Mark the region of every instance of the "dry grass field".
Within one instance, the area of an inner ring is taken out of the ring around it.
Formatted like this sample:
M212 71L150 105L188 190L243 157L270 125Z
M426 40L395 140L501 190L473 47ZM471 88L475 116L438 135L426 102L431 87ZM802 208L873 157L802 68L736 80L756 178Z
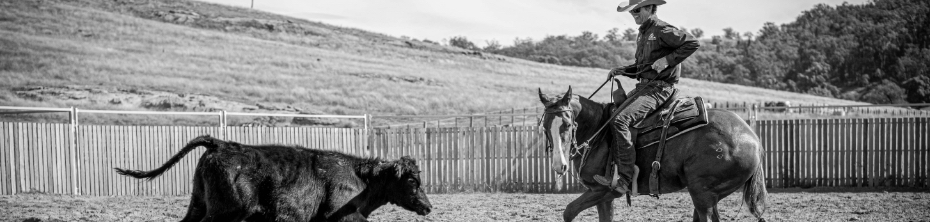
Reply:
M23 90L31 87L51 87L74 86L112 93L141 90L187 95L203 95L241 104L290 105L312 113L341 114L466 114L538 106L537 87L548 93L563 93L570 85L579 95L590 95L604 79L608 70L557 66L474 52L423 42L246 9L185 0L20 0L0 2L0 77L0 104L5 106L74 107L89 109L152 110L123 101L103 100L53 93L29 97ZM835 104L861 104L856 102L690 79L684 79L679 86L686 96L703 96L710 101L753 102L785 100L802 103ZM214 118L121 116L109 115L104 117L89 117L83 122L94 124L142 124L149 125L214 123ZM1 116L0 120L41 121L61 115ZM601 92L595 99L608 102L608 94ZM175 111L194 110L199 107L173 107ZM632 88L632 81L625 81L626 88ZM242 111L220 106L229 111Z
M767 211L764 218L768 221L930 221L930 193L920 192L862 192L812 193L800 192L784 193L769 193ZM23 194L11 196L0 196L0 221L21 221L32 218L48 221L178 221L184 216L189 196L174 197L96 197L38 194ZM439 194L429 195L433 208L432 213L426 216L420 216L393 205L388 205L377 210L368 218L373 221L561 221L561 213L566 205L579 194L549 194L475 193L471 194ZM690 221L692 209L688 195L680 192L661 196L658 200L643 196L634 198L633 207L628 207L619 199L615 201L615 221ZM723 200L719 206L722 219L729 221L755 221L738 199L736 194ZM575 221L596 221L596 211L592 208L581 213Z

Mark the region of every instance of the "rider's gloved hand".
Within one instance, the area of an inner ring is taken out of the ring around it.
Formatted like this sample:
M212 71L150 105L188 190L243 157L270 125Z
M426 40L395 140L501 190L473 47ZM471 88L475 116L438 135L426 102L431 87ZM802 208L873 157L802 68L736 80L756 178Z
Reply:
M625 66L611 69L611 70L608 74L609 79L618 75L625 76L633 79L637 78L637 70L635 66L633 65L628 65L630 66Z
M617 75L623 75L625 71L626 67L617 67L619 68L615 68L611 69L609 73L608 74L608 78L612 78Z
M652 64L652 68L658 72L664 71L668 66L668 62L666 58L661 58L657 60Z

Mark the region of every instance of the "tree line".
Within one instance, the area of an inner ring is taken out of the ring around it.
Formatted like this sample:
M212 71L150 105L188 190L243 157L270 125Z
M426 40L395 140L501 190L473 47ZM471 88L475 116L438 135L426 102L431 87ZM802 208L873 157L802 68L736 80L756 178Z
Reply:
M683 63L683 77L788 91L881 104L898 103L930 103L930 0L874 0L868 3L858 5L845 3L836 7L820 4L804 12L793 22L779 25L768 22L757 32L739 32L730 28L723 29L724 34L704 38L703 30L697 28L689 30L681 27L702 41L702 47ZM633 64L637 31L631 27L621 32L615 28L610 30L602 37L592 32L586 31L577 36L562 35L546 37L539 41L517 38L512 46L503 47L496 41L487 42L485 47L479 48L462 36L453 37L447 41L449 45L546 63L569 66L610 68Z

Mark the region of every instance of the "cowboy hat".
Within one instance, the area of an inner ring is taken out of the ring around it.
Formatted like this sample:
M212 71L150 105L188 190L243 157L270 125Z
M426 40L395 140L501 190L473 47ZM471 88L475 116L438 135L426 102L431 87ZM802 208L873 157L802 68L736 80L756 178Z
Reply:
M619 6L618 4L617 11L620 12L624 12L628 10L635 9L643 6L650 5L662 5L666 3L664 0L624 0Z

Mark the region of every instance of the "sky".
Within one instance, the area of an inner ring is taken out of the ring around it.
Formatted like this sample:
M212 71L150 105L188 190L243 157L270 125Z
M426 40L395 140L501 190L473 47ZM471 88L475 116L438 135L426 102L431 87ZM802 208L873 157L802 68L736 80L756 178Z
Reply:
M479 46L485 46L487 41L495 40L505 46L512 45L515 38L540 40L549 35L560 35L579 36L584 30L603 36L612 28L626 29L638 27L628 12L616 12L616 7L623 0L467 0L461 1L439 0L200 0L209 2L248 8L254 2L254 9L340 26L366 30L398 37L405 36L416 39L438 41L461 35ZM821 3L834 6L847 2L851 4L864 4L868 0L718 0L710 1L688 0L666 0L667 4L660 6L657 13L659 18L675 26L690 29L699 28L704 31L704 39L714 35L722 35L724 28L730 27L741 33L750 32L757 33L767 21L779 24L792 22L801 12Z

